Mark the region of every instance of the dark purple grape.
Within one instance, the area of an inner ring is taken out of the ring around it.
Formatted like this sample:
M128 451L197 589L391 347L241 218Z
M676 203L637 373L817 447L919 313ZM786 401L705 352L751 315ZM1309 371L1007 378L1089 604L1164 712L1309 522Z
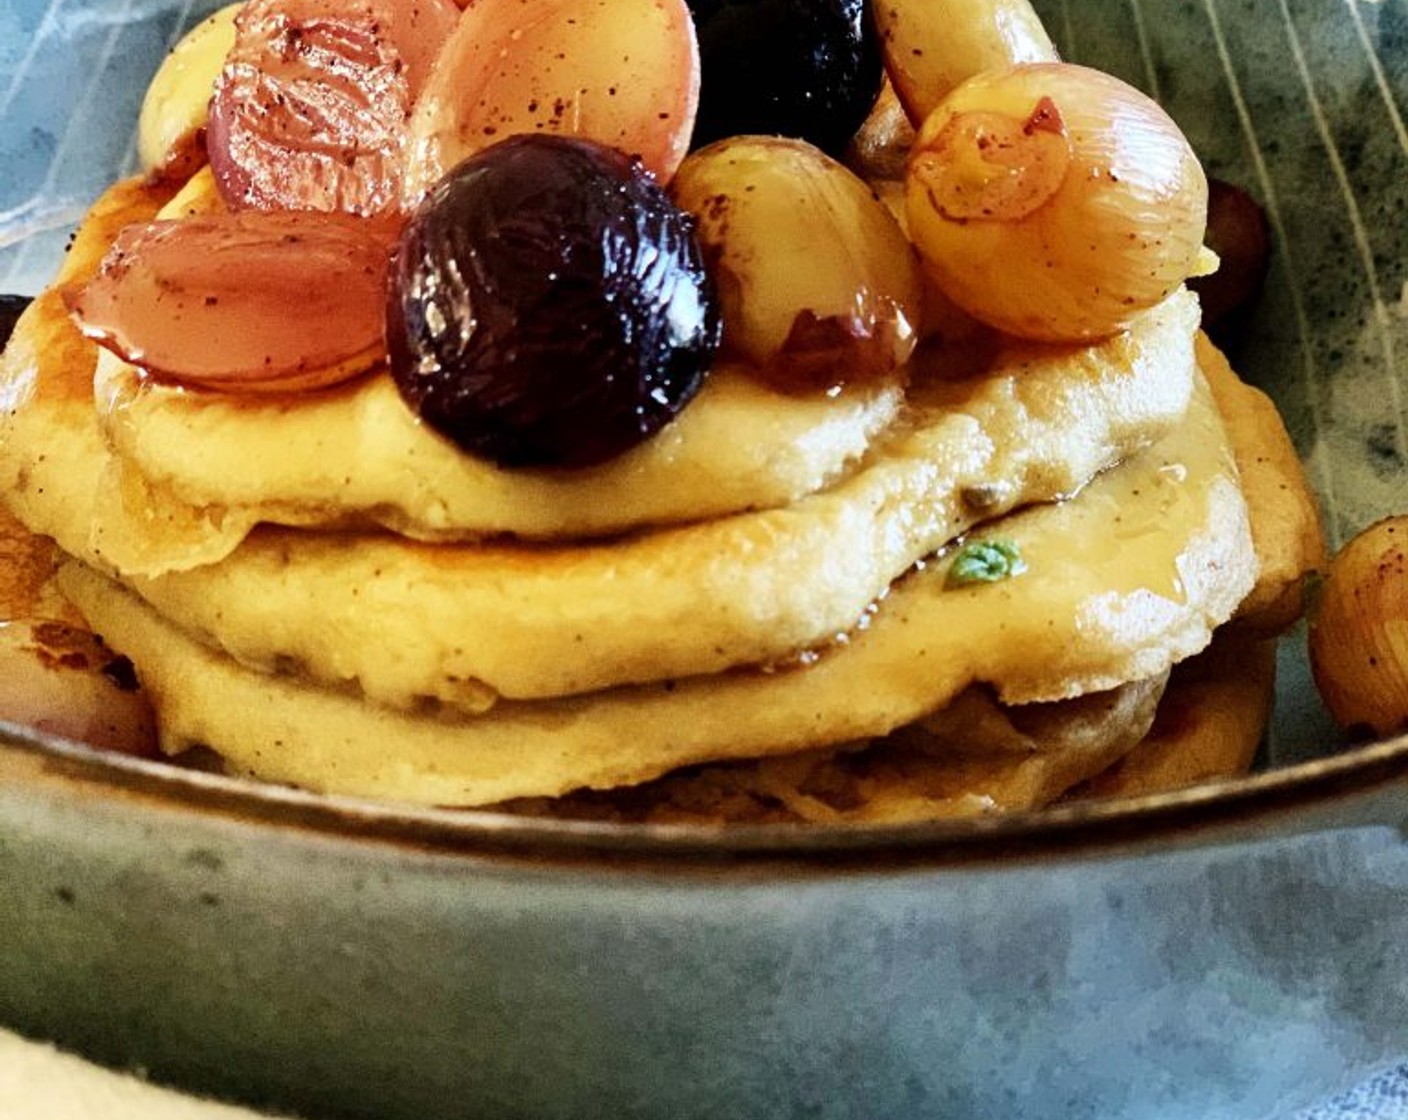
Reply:
M13 295L0 295L0 349L8 340L20 316L31 301L28 297Z
M1220 257L1217 272L1190 281L1189 286L1198 294L1202 307L1202 326L1220 346L1227 349L1236 343L1264 286L1270 263L1271 233L1268 220L1262 207L1244 189L1219 179L1210 177L1206 243Z
M461 163L434 188L409 220L392 263L386 326L393 376L403 396L427 423L464 449L506 466L585 466L613 457L645 440L672 419L697 391L718 347L720 326L717 304L688 215L673 204L640 163L608 147L577 138L536 135L510 138Z
M693 139L695 148L736 134L783 135L806 140L838 159L873 107L882 83L882 62L877 35L866 0L687 0L695 21L701 60L700 100Z

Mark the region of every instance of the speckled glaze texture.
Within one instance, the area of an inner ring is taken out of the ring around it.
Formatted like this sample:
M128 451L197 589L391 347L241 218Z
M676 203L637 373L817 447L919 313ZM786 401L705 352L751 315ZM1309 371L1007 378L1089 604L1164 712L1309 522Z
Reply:
M1205 1120L1288 1120L1408 1058L1408 741L1339 753L1292 639L1284 647L1278 717L1262 776L1220 789L1121 807L1053 813L980 827L734 839L636 831L539 829L457 814L398 814L131 765L0 734L0 1023L153 1077L320 1120L438 1120L542 1118ZM1233 358L1280 402L1318 490L1334 542L1408 501L1404 477L1408 254L1408 0L1038 0L1063 55L1102 66L1153 92L1182 124L1213 174L1240 184L1266 206L1276 249L1268 290ZM0 6L0 291L34 292L53 271L73 222L107 181L134 168L132 131L143 84L168 43L212 6L163 0L13 0ZM1314 1118L1386 1117L1402 1078L1385 1077Z

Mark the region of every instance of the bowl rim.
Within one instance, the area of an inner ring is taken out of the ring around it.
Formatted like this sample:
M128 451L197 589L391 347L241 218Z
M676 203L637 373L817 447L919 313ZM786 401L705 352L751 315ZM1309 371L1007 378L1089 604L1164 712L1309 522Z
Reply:
M842 824L670 825L554 820L472 809L432 808L313 792L117 754L0 721L0 771L9 771L8 792L42 792L53 798L97 798L162 816L235 822L254 843L271 831L480 861L712 870L786 866L795 872L890 871L918 867L1017 867L1040 861L1143 856L1192 847L1282 840L1333 829L1385 826L1408 835L1408 734L1231 779L1137 797L1099 800L957 820L896 824Z

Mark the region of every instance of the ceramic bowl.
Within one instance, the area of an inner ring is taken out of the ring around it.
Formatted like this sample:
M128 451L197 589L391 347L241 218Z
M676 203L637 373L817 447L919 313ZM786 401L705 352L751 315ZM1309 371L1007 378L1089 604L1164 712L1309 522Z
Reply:
M477 813L414 811L274 790L0 731L0 1023L165 1081L318 1118L758 1117L1103 1117L1142 1120L1284 1117L1408 1053L1408 846L1408 741L1343 748L1313 697L1298 637L1284 643L1278 717L1258 773L1239 781L1154 798L943 825L894 828L709 830L530 823ZM1321 497L1332 542L1408 502L1403 472L1408 141L1408 0L1047 0L1039 5L1065 57L1099 64L1152 91L1184 126L1213 175L1241 184L1266 207L1276 250L1267 289L1234 356L1245 375L1277 397ZM206 10L165 0L14 0L0 9L0 290L35 291L53 269L72 222L104 184L133 164L131 132L144 82L172 37Z

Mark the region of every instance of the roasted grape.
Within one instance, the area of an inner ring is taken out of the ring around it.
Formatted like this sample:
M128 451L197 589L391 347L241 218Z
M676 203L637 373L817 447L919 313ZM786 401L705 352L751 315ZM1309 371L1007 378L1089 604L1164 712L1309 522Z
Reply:
M698 32L701 67L700 101L694 136L696 148L732 135L771 134L802 138L838 158L873 106L881 87L882 69L878 41L865 0L688 0Z
M1198 294L1203 309L1203 327L1224 350L1237 341L1238 329L1261 293L1270 264L1271 232L1267 216L1259 204L1243 189L1223 181L1214 179L1209 181L1209 197L1207 243L1220 260L1216 271L1192 281L1189 286Z
M982 72L1021 63L1058 61L1057 53L1041 21L1028 0L875 0L874 9L887 73L912 123L919 126L947 94L962 82Z
M450 0L290 0L248 0L235 19L235 41L217 81L209 112L207 147L222 197L231 208L335 210L367 215L393 212L401 207L403 167L410 138L410 112L460 12Z
M1107 336L1126 327L1133 316L1164 299L1191 275L1201 253L1207 213L1207 182L1199 161L1179 128L1152 99L1118 79L1095 70L1063 63L1038 63L985 72L965 82L946 97L921 127L907 172L906 208L909 230L936 285L972 316L1012 335L1047 341L1080 341Z
M1349 735L1385 737L1408 730L1408 515L1384 518L1358 533L1333 558L1310 615L1308 650L1315 682L1333 718Z
M403 396L428 424L462 448L507 466L583 466L614 456L641 442L667 423L697 391L719 342L719 315L690 218L673 203L639 162L601 144L577 138L520 134L469 158L436 186L412 215L395 254L386 310L392 374Z
M689 147L699 93L700 63L694 28L684 0L477 0L468 6L438 56L409 123L411 141L405 176L405 196L413 205L448 171L463 159L513 134L530 133L585 137L638 157L660 182L667 182Z
M65 292L65 303L83 333L158 380L232 393L277 393L327 387L364 373L380 361L384 347L382 309L387 261L400 226L393 222L338 213L257 210L211 214L131 226L122 231L89 284Z
M907 360L916 342L921 315L921 279L914 251L886 205L853 172L804 141L775 137L735 137L693 153L681 167L671 188L678 203L698 216L700 239L720 290L725 348L763 372L771 381L792 387L825 390L887 374Z

